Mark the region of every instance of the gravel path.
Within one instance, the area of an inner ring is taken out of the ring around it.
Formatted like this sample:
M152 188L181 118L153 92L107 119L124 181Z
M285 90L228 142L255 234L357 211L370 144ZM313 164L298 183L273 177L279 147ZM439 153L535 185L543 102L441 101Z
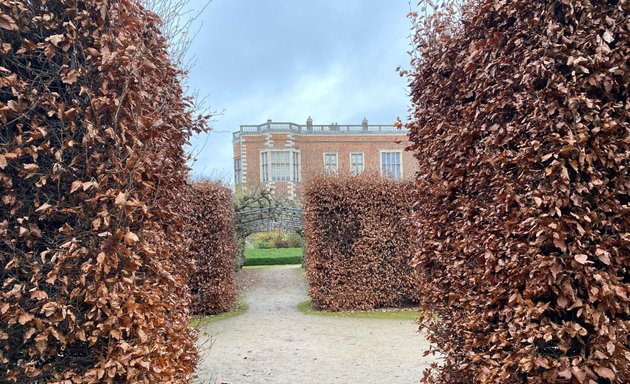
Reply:
M411 321L333 317L303 314L296 309L298 303L308 300L304 278L298 266L285 266L266 269L251 269L241 272L249 275L245 280L256 282L245 287L245 301L250 308L244 314L231 318L214 322L204 326L199 342L202 353L202 360L198 367L199 383L228 383L232 384L265 383L283 384L314 383L320 384L337 383L418 383L422 372L432 360L431 356L423 358L421 353L428 348L428 343L417 331L417 324Z

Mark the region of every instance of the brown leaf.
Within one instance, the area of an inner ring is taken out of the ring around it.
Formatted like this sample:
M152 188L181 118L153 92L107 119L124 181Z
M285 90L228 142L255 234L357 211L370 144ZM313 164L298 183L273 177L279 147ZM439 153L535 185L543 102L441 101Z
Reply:
M64 36L63 34L60 34L56 35L52 35L46 38L45 41L50 41L54 46L58 46L59 44L60 43L65 40Z
M616 377L614 371L609 368L605 367L595 367L594 370L599 376L610 380L614 380Z
M137 241L139 241L139 239L137 235L130 231L129 231L124 235L123 239L125 244L132 246L136 244Z
M583 264L592 263L588 261L588 256L584 254L576 254L574 257L574 258L578 263Z
M576 366L573 366L571 369L573 376L574 376L578 379L579 383L584 383L586 382L587 374L585 371Z
M602 37L605 42L607 43L611 43L615 40L613 36L609 30L606 30L603 35Z
M23 342L27 342L35 333L36 332L36 328L29 328L25 333L23 338Z
M18 26L15 21L12 17L8 15L3 13L4 14L0 14L0 29L10 30L12 31L16 31L18 30Z
M115 203L117 205L124 206L126 201L126 197L125 193L121 192L116 196Z
M19 324L23 325L33 320L34 318L31 314L24 312L18 319Z
M40 212L48 210L49 208L53 208L51 207L53 206L47 203L45 203L40 206L40 207L36 209L36 212Z
M74 193L76 191L80 188L82 187L82 182L79 180L75 180L71 185L70 193Z
M24 164L23 167L24 170L30 172L36 172L39 168L40 167L36 164L32 163L28 164Z
M566 242L562 239L560 239L554 238L554 245L560 249L564 252L566 252L567 248Z
M31 293L31 299L44 300L48 298L48 294L45 292L40 290L36 290Z
M77 70L72 70L65 74L62 78L63 83L69 84L73 84L77 82L78 78L78 74L79 74ZM66 116L70 119L72 119L72 117Z
M610 253L600 248L597 248L595 252L596 255L600 261L606 265L611 265L610 254Z

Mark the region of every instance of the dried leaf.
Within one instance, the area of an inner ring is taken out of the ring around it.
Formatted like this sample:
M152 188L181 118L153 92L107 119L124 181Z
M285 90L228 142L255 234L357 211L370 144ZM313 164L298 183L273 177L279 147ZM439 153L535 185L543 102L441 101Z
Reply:
M53 207L51 206L53 205L47 204L49 203L45 203L40 206L40 207L36 209L36 212L42 212L47 210Z
M12 17L6 14L0 14L0 29L3 29L12 31L16 31L18 30L18 26L15 21Z
M614 371L609 368L605 367L595 367L594 370L599 376L610 380L614 380L616 377Z
M138 236L132 232L129 231L124 235L123 240L124 238L124 243L131 246L135 245L139 240Z
M24 312L18 319L18 323L21 325L23 325L33 320L34 318L31 314Z
M611 43L615 40L613 36L609 30L606 30L603 35L602 37L605 42L607 43Z
M76 191L80 188L82 187L82 183L80 180L76 180L71 184L70 193L74 193Z
M576 254L574 257L574 258L577 262L581 264L585 264L590 263L588 260L588 256L584 254Z
M56 35L52 35L46 38L45 40L51 42L53 45L58 47L61 42L65 40L64 35L62 34L58 34Z

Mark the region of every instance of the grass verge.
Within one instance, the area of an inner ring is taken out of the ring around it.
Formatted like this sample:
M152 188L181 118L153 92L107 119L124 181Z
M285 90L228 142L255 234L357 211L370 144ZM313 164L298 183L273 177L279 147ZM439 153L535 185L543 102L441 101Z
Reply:
M213 322L230 318L237 316L245 312L248 308L247 304L246 304L239 299L236 304L236 308L232 311L214 315L203 315L193 316L191 320L188 325L192 328L199 328L203 326Z
M417 308L409 309L391 309L393 308L362 311L334 312L317 310L312 308L310 299L297 305L299 311L306 314L315 315L338 317L370 318L377 319L406 320L414 321L418 320L419 314Z
M245 260L243 266L277 265L298 264L302 264L302 255L303 251L302 248L280 248L276 249L245 249Z

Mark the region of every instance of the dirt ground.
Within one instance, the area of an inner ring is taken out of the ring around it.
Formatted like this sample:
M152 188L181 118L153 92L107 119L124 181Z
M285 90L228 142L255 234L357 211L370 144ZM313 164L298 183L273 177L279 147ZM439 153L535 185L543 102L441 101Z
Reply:
M428 348L428 343L417 331L418 325L411 321L320 316L303 314L296 309L297 305L308 299L305 282L299 266L283 266L266 269L249 269L242 271L239 277L249 308L244 314L231 318L210 323L203 327L198 345L202 351L202 359L198 367L199 383L227 383L234 384L265 383L283 384L314 383L320 384L335 383L418 383L423 370L433 361L431 356L423 357L422 352Z

